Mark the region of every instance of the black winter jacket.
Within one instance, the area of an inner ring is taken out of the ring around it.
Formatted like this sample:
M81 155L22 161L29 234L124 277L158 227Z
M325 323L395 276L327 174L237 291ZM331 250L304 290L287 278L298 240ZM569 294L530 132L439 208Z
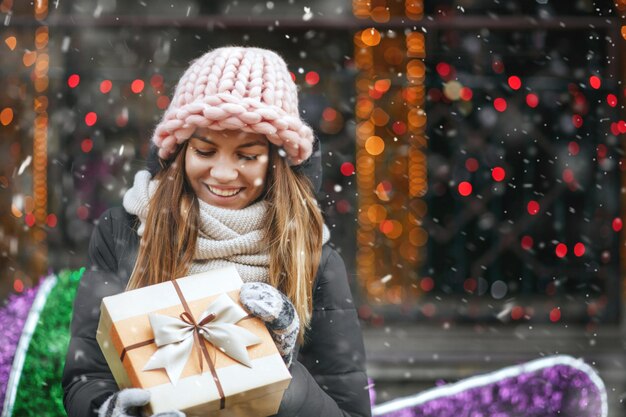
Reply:
M293 378L282 401L278 416L300 417L370 416L371 412L364 363L364 348L359 323L348 284L345 266L339 254L328 245L324 245L314 288L311 328L306 334L305 342L290 369ZM124 291L136 259L139 241L136 231L138 219L119 207L106 211L98 221L91 238L89 249L89 267L82 278L74 303L70 342L63 374L64 404L69 417L81 417L96 416L98 407L118 388L96 340L96 332L100 314L101 298Z

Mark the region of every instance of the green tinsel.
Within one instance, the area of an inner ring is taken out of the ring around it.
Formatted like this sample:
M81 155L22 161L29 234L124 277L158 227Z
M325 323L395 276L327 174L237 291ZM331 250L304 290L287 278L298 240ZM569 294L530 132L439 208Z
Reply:
M27 353L17 392L13 416L26 417L66 417L63 405L63 393L61 385L61 378L70 337L70 324L74 299L78 284L85 268L75 271L63 271L58 276L58 282L49 295L30 343Z

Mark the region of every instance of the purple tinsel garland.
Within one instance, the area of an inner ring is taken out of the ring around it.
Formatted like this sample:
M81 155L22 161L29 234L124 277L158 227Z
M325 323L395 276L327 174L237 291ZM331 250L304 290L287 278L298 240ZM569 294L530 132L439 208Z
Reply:
M507 378L500 379L488 384L467 389L454 394L443 394L448 386L437 387L429 392L441 391L442 395L422 402L380 415L386 417L550 417L598 417L602 415L603 399L600 389L585 371L563 364L555 365Z
M18 343L21 336L24 325L37 292L37 287L24 290L22 294L11 294L8 298L5 305L0 309L0 329L2 329L0 336L0 409L4 403L5 395L13 361Z

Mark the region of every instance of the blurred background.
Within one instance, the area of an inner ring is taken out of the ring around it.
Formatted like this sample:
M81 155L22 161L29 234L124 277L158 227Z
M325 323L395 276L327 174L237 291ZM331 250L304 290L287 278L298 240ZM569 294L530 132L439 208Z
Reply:
M626 333L622 204L626 182L624 151L625 113L626 0L528 0L516 1L480 0L202 1L37 0L32 2L1 0L0 62L0 299L34 286L48 272L83 266L93 225L105 209L119 204L136 171L145 167L151 133L169 102L176 82L190 61L210 49L230 44L273 48L284 57L300 90L301 112L322 142L324 178L319 200L332 233L332 243L344 257L364 333L370 373L382 402L461 378L556 353L582 357L599 371L608 390L611 416L624 415L626 408Z

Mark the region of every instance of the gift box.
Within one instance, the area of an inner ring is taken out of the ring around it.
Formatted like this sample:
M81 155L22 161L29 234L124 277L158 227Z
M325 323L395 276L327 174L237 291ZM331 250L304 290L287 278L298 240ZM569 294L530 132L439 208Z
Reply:
M233 266L186 277L106 297L102 300L100 320L96 337L114 377L120 388L134 387L148 390L152 393L147 412L155 413L176 409L184 412L188 417L199 416L233 417L268 416L277 413L284 392L289 384L291 376L263 322L259 319L248 315L239 303L239 290L243 282Z

